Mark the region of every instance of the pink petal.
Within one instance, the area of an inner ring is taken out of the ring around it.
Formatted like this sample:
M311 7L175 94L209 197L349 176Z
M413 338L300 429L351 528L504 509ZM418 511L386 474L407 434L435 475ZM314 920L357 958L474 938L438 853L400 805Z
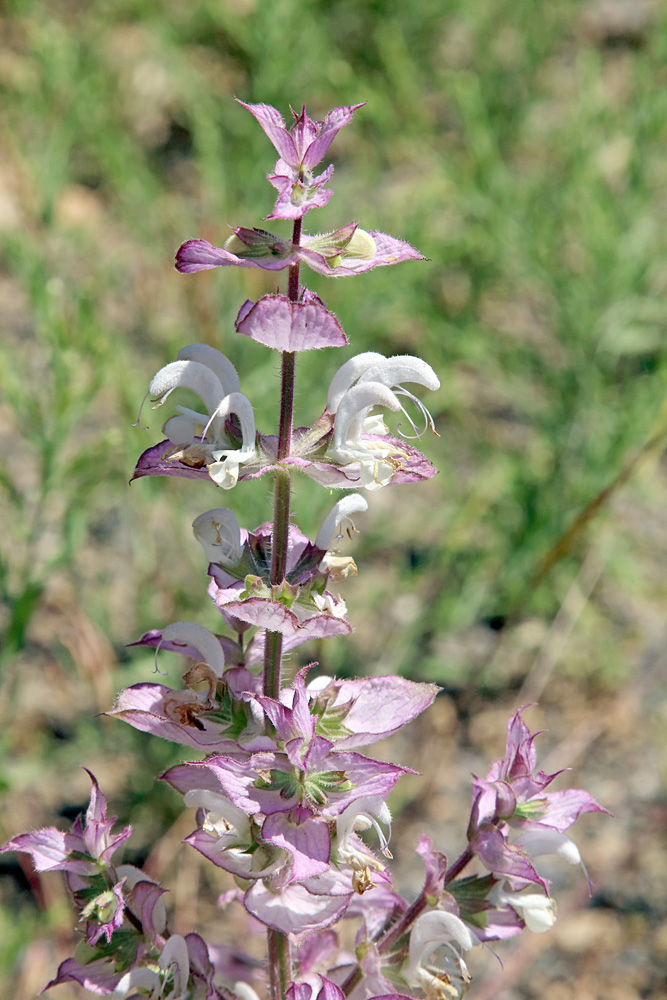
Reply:
M182 462L171 458L171 455L183 450L181 445L175 445L170 441L166 440L158 443L142 453L137 462L131 481L146 476L164 475L211 481L208 471L205 465L198 467L189 466Z
M328 347L345 346L349 341L334 315L327 310L316 296L310 295L305 301L292 302L284 295L272 294L264 296L249 309L245 305L237 318L236 325L237 331L267 346L280 351L301 351Z
M501 832L490 824L482 824L470 841L470 847L488 870L492 873L520 879L540 884L548 894L548 884L537 872L529 860L525 852L518 848L509 846Z
M43 992L56 985L73 981L78 983L91 992L97 995L107 995L113 992L116 986L122 977L119 973L115 972L112 960L98 960L81 967L73 958L69 958L60 964L56 977L45 986Z
M418 683L394 676L384 676L335 682L338 691L334 705L341 706L351 702L352 706L342 722L351 735L335 742L338 749L349 749L369 743L392 734L413 719L431 704L439 689L436 685Z
M86 849L81 837L68 833L64 833L52 827L17 836L0 848L0 853L11 851L27 853L32 856L34 867L37 872L57 870L64 870L83 875L89 875L95 866L92 862L68 860L69 852L75 850L83 853Z
M305 811L298 809L294 818L288 813L276 813L268 817L262 827L262 839L288 852L292 860L289 883L295 882L325 873L329 869L330 846L330 834L326 824L317 818L299 815Z
M162 685L146 683L135 685L120 692L113 709L105 714L111 717L118 717L136 729L197 750L229 749L232 744L224 735L224 729L220 724L208 721L204 717L196 716L204 729L181 723L165 714L164 699L173 698L178 694L182 694Z
M422 260L427 259L407 242L376 231L369 231L369 235L373 238L376 244L376 252L374 257L369 260L365 259L343 258L343 263L332 266L322 254L308 249L310 243L315 237L304 236L299 251L300 256L313 270L326 276L346 276L365 272L381 266L385 266L409 260Z
M333 109L319 126L317 137L311 142L301 164L307 169L311 169L323 159L338 131L351 121L354 111L364 106L364 101L362 103L350 106L343 106Z
M291 166L298 169L299 161L294 142L286 128L283 118L275 108L266 104L247 104L239 100L238 103L253 115L269 138L281 158Z
M274 271L283 269L290 266L294 261L295 255L293 251L288 255L272 255L268 247L265 254L252 257L241 257L222 248L215 247L206 240L195 239L184 242L177 251L175 261L175 268L182 273L192 273L222 266L235 266L247 268L257 268Z
M538 819L540 823L552 827L561 832L567 829L583 814L589 812L600 812L609 814L608 810L598 804L594 798L584 790L578 789L569 789L558 792L551 792L546 795L547 805L547 812Z
M264 924L284 933L293 934L300 934L325 928L336 922L346 909L349 895L334 897L326 895L314 896L302 885L294 884L277 891L272 891L259 880L245 893L244 904L249 912Z

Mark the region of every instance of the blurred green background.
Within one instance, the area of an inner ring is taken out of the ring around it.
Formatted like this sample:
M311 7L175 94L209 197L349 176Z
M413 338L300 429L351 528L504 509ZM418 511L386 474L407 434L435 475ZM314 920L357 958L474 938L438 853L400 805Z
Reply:
M558 739L580 730L624 747L599 754L599 780L617 806L625 805L635 766L645 767L643 793L651 809L658 800L667 713L657 680L665 667L667 358L667 15L663 6L637 0L367 0L141 0L7 0L0 15L0 521L0 751L3 760L1 837L75 815L88 796L80 761L93 768L123 820L133 815L137 861L171 824L174 844L185 834L176 797L153 780L180 752L100 717L120 687L150 677L153 659L124 647L146 629L189 618L219 629L190 522L202 509L229 504L249 528L270 517L270 489L264 480L221 495L214 487L166 478L127 484L139 452L158 439L162 414L149 415L149 433L132 425L149 379L185 342L208 342L231 356L265 432L277 426L278 357L232 330L240 303L277 287L275 274L231 269L181 277L172 269L173 253L183 239L201 236L220 246L232 225L261 225L274 201L265 177L276 159L267 137L233 98L275 105L285 116L305 102L314 119L340 104L367 102L332 146L334 198L305 219L307 231L334 229L352 220L411 241L429 258L344 281L303 275L340 319L352 346L299 358L296 423L306 425L322 412L327 381L345 358L364 350L422 355L439 373L443 387L428 400L441 437L422 441L441 474L431 483L374 493L352 548L360 575L340 587L358 631L350 639L303 647L298 659L341 674L398 672L442 685L446 735L462 745L460 783L502 750L504 708L539 697ZM6 856L0 869L6 906L0 917L0 982L19 1000L35 995L70 947L70 919L59 881L32 877ZM305 482L297 484L296 517L311 533L335 498ZM502 705L491 732L469 720ZM622 997L650 995L625 982Z

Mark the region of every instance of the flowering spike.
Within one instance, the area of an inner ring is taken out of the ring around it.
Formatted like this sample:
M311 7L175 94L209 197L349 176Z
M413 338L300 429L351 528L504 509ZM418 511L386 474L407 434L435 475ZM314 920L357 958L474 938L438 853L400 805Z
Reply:
M422 892L409 904L392 888L388 795L407 768L365 757L357 749L395 732L432 703L438 688L388 676L345 681L314 674L315 664L288 670L286 656L302 642L351 632L345 601L329 587L357 571L353 560L337 551L339 539L355 530L351 515L369 508L364 495L348 492L327 514L313 542L296 527L291 502L296 471L328 488L376 490L386 485L417 482L436 474L430 462L405 439L435 428L432 416L410 386L437 390L441 382L422 358L365 352L346 360L330 382L325 409L310 427L293 427L296 352L347 344L345 332L317 296L299 284L306 267L326 276L348 276L423 256L408 243L350 221L319 235L302 232L305 213L328 203L333 166L313 172L360 104L335 108L321 121L310 120L303 106L288 127L274 107L241 103L253 115L275 147L279 157L269 181L278 193L270 218L293 220L291 236L238 225L219 248L202 239L185 241L176 253L176 268L185 273L228 266L289 272L286 289L243 303L235 323L237 332L282 353L279 434L256 433L254 411L231 361L208 344L188 344L149 383L158 408L180 387L195 393L202 405L178 405L163 427L166 439L143 452L134 475L177 475L230 488L240 480L273 477L274 519L251 531L241 527L233 510L217 507L195 517L192 528L208 559L209 593L230 633L220 637L190 621L145 633L136 645L170 649L192 659L175 690L163 684L136 684L120 693L112 712L136 728L194 750L203 758L172 766L163 776L196 812L196 828L185 841L210 862L233 875L238 887L221 896L221 905L237 901L269 930L267 996L302 1000L408 1000L393 992L395 982L405 983L434 1000L463 994L469 979L463 956L473 945L551 926L556 910L533 860L548 852L580 864L578 848L564 831L584 812L603 810L584 790L547 791L555 776L536 770L535 740L518 711L509 722L505 757L482 779L474 777L467 847L452 863L423 836L416 847L426 869ZM85 926L76 959L64 961L51 985L75 980L99 995L146 995L163 1000L229 1000L230 990L214 986L214 974L224 974L240 1000L258 1000L258 966L230 953L215 967L204 941L196 935L169 934L162 889L132 866L111 866L112 855L130 832L116 833L94 778L90 805L67 834L51 828L15 838L6 848L31 852L38 870L63 868ZM337 935L327 928L345 914L360 919L354 958L339 950ZM391 436L379 408L405 414L412 432ZM487 874L461 874L472 861L486 866ZM436 950L445 956L440 970L430 964Z

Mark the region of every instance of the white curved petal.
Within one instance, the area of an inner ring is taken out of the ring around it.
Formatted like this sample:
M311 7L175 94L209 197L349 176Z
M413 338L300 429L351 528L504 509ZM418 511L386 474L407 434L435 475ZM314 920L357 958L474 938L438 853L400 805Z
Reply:
M377 381L390 387L399 386L405 383L418 383L431 390L437 390L440 386L440 382L433 368L421 359L415 356L404 355L385 358L370 367L361 377L360 381Z
M545 932L554 926L556 919L556 910L555 901L542 893L523 893L501 892L498 897L498 902L513 907L524 921L528 930L537 933Z
M232 392L227 398L229 402L229 411L237 415L241 424L242 438L242 445L239 453L239 461L244 462L255 456L255 441L256 431L253 407L248 397L239 392Z
M220 488L227 489L233 488L236 484L238 479L240 464L237 453L232 452L223 459L212 463L207 466L208 473L211 478Z
M248 397L239 392L233 392L223 398L218 404L210 420L217 419L224 427L224 420L232 414L237 414L241 426L242 440L241 449L236 449L228 454L234 454L240 463L246 462L255 457L255 439L256 431L253 407Z
M329 413L336 413L340 401L345 393L363 374L366 369L386 360L384 356L375 352L366 352L348 359L335 373L330 383L327 396L327 409Z
M532 858L550 854L554 854L574 865L581 863L581 856L575 843L566 835L556 830L542 829L521 831L512 836L512 843L522 847Z
M142 989L147 990L151 990L159 985L159 975L156 971L143 967L139 967L132 969L121 977L114 990L109 996L118 1000L126 1000L130 990Z
M218 378L223 388L223 396L231 393L240 391L240 383L237 371L232 363L226 356L216 349L206 344L191 344L179 349L177 356L179 360L191 360L203 364L212 370Z
M368 510L368 503L361 494L352 493L338 501L324 519L316 537L315 544L318 548L325 550L329 549L337 533L340 524L348 520L353 513L362 512Z
M219 641L213 633L203 626L192 622L184 621L170 624L162 632L162 640L177 644L190 645L194 646L202 657L203 661L213 669L218 677L222 677L225 664L225 657Z
M336 819L336 834L339 847L346 848L350 837L354 830L364 830L372 827L376 830L382 849L386 848L389 841L391 830L391 814L382 796L372 796L357 800L345 809ZM378 823L382 823L389 827L389 832L386 837Z
M208 423L208 417L187 408L178 406L175 408L181 412L166 421L163 428L164 433L171 443L177 445L187 445L192 443L197 433L197 428L202 428Z
M414 924L410 938L408 967L406 971L408 980L414 983L419 981L419 971L422 965L426 964L432 952L438 947L446 946L452 949L458 955L459 950L469 951L475 943L471 932L461 919L453 914L440 910L436 910L421 915Z
M360 459L360 476L361 482L364 488L372 492L380 489L389 484L395 471L394 466L372 454L367 458Z
M259 996L254 989L244 982L238 981L233 984L233 994L240 1000L260 1000Z
M218 508L206 512L198 516L192 524L193 531L197 539L202 546L209 562L231 567L236 566L241 558L243 548L241 540L240 528L235 514L231 510Z
M364 382L349 389L344 395L339 404L334 421L334 433L329 452L333 457L348 463L358 457L354 449L366 451L360 440L364 422L373 406L381 406L394 411L401 409L400 402L395 394L386 386L378 382Z
M157 372L151 381L149 388L150 394L156 397L162 397L157 405L161 405L173 390L179 388L186 388L196 393L204 403L209 414L214 413L224 395L222 383L212 369L196 361L180 360L167 365Z
M165 972L170 968L173 972L173 983L171 991L164 996L164 1000L184 1000L188 995L189 967L189 956L186 942L182 936L174 934L169 937L160 955L159 968Z
M247 840L250 847L251 843L249 818L244 812L223 795L212 791L201 789L191 789L184 792L184 803L187 807L202 808L208 813L207 822L217 834L222 835L222 831L216 830L216 824L220 825L222 820L227 827L226 833L233 833L237 842Z

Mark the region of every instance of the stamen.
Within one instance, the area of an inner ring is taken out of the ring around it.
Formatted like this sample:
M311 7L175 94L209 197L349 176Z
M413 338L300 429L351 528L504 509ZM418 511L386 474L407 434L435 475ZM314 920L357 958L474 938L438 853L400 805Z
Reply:
M424 420L424 426L422 431L418 430L414 421L402 405L401 408L415 433L411 435L401 432L400 427L400 423L397 427L397 433L405 439L420 439L429 427L434 434L438 437L440 436L435 428L434 421L431 413L422 401L414 394L402 387L398 387L393 390L396 395L403 395L410 399L414 404L421 414Z
M167 676L167 672L161 672L157 665L157 657L164 638L161 637L155 649L154 658L154 672L162 676Z
M162 396L158 397L154 400L154 404L151 408L154 410L161 407L165 403L167 399L178 385L168 389Z
M145 430L149 430L148 426L144 427L140 421L142 409L150 393L149 389L145 394L140 405L138 413L137 420L130 425L133 427L137 426Z
M201 440L204 441L210 428L213 423L214 419L219 415L220 410L224 403L226 399L223 399L213 412L204 428L201 436Z

